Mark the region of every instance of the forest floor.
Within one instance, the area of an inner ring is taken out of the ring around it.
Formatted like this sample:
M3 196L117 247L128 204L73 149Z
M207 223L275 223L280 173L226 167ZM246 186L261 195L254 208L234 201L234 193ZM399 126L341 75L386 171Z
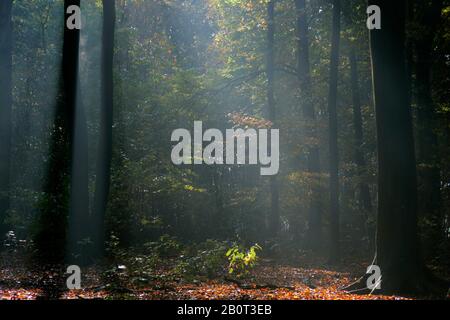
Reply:
M283 299L292 300L351 300L382 299L386 300L423 299L428 297L412 297L390 296L371 294L358 294L354 292L347 292L342 289L355 281L365 271L367 263L351 261L345 261L336 267L325 264L320 258L309 258L294 265L276 263L271 260L261 260L258 266L242 279L224 276L211 280L199 277L195 277L188 279L173 277L170 270L167 266L159 268L151 280L139 278L131 278L126 267L117 266L119 271L111 273L106 273L99 267L91 267L83 269L82 284L82 290L61 290L52 298L65 299L119 299L158 300L162 299L177 300L183 299L192 300L212 299L235 300ZM30 300L48 298L49 294L46 290L56 283L65 283L65 278L69 275L60 276L62 269L50 271L33 270L27 267L24 258L19 255L8 255L2 254L0 261L0 300Z

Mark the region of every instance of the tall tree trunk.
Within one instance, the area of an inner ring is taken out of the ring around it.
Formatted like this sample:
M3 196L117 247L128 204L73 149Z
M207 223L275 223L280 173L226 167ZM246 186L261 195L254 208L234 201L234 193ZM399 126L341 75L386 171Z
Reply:
M372 245L374 238L374 233L369 223L369 218L372 213L372 204L370 190L365 178L367 174L367 169L366 160L362 149L363 143L363 129L362 122L361 105L359 91L359 80L357 64L357 60L354 47L352 46L349 57L351 73L352 102L353 106L354 145L354 161L357 167L358 191L358 201L362 211L362 232L364 232L364 236L368 236L369 249L371 250L375 247Z
M373 83L377 125L378 153L378 215L377 238L377 264L380 268L382 273L382 289L388 291L397 291L414 290L422 279L423 265L420 257L417 233L417 191L415 153L410 104L409 106L408 87L405 66L405 0L392 1L388 0L371 0L370 4L378 5L383 15L382 29L370 31Z
M441 17L442 0L436 0L432 1L420 0L417 9L418 20L423 30L416 41L416 84L417 116L418 160L419 216L427 220L426 226L431 225L430 230L424 230L426 235L424 243L424 252L428 257L432 257L436 253L435 250L441 232L442 220L440 206L441 202L440 191L440 172L438 138L435 131L437 126L435 105L433 101L431 89L431 75L433 56L433 50L434 36Z
M89 225L89 192L88 188L89 182L88 155L88 138L86 118L78 88L76 103L76 108L73 121L74 123L73 131L71 169L70 202L67 242L68 242L68 254L70 259L69 263L74 263L83 264L87 262L88 254L86 246L80 244L90 236L88 225ZM79 84L77 80L77 88Z
M275 30L274 19L275 0L270 0L267 7L268 20L267 43L267 60L266 64L268 85L267 89L268 111L269 120L274 124L276 123L275 103L274 94L274 34ZM278 232L280 223L279 210L279 191L277 177L274 175L270 177L271 205L271 210L269 218L269 231L271 236L275 236Z
M307 128L308 141L313 141L317 140L316 123L316 117L313 100L310 69L309 48L308 27L305 0L295 0L297 15L297 30L298 70L298 76L300 88L302 96L302 113L306 123L308 121ZM320 248L322 244L321 202L319 180L320 167L319 150L317 143L313 142L308 146L307 155L307 168L308 172L315 176L314 182L311 188L311 196L308 209L308 227L306 239L307 247L316 250Z
M337 112L337 95L338 75L339 57L340 35L340 21L341 11L340 0L333 0L332 42L331 47L330 82L328 103L329 123L329 142L330 164L330 236L331 240L329 262L336 262L340 259L339 222L339 188L338 165L338 135Z
M10 205L10 200L9 196L10 188L10 172L11 156L12 104L12 23L11 19L12 9L12 0L5 0L0 2L0 241L7 230L5 222L5 218Z
M88 226L90 223L89 200L89 183L88 134L86 116L80 93L80 86L78 76L76 82L76 88L75 109L72 121L73 125L71 143L72 147L71 170L70 201L70 205L68 227L68 252L72 263L85 264L88 258L87 246L82 244L84 240L89 238L90 234Z
M221 185L222 173L220 169L212 168L212 180L215 203L215 211L212 219L209 220L210 224L214 226L212 229L213 234L210 234L213 238L214 236L222 239L226 237L226 233L227 229L226 226L226 222L224 218L224 208L223 193Z
M405 50L406 57L405 66L406 64L407 86L407 92L409 100L409 104L412 105L413 95L413 90L412 86L413 84L412 77L413 73L414 53L414 43L413 39L414 35L412 34L407 34ZM406 28L412 28L414 24L414 4L415 0L406 0Z
M62 73L51 137L47 174L44 186L45 195L41 205L41 212L38 231L35 239L41 257L50 262L61 262L64 258L65 253L67 221L69 213L69 206L72 157L76 108L80 30L76 29L71 30L66 27L66 21L71 16L67 12L67 8L72 5L80 6L80 0L64 0L64 24L62 68Z
M110 185L110 178L112 151L112 136L113 114L113 70L115 19L115 1L107 0L103 0L103 19L102 76L102 83L100 121L100 137L98 151L96 183L94 203L94 221L93 225L95 229L94 238L94 243L96 247L97 255L102 255L104 250L105 234L105 214L108 200Z

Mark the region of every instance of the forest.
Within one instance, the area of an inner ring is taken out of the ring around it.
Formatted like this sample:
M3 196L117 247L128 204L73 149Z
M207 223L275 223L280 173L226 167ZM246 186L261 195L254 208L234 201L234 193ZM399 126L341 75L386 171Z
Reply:
M0 0L0 300L409 300L450 299L450 0Z

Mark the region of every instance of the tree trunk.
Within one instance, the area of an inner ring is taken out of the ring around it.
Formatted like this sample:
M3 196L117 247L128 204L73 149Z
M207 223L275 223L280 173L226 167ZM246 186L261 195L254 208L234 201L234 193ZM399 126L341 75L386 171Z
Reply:
M297 36L298 40L297 44L298 56L298 76L300 88L302 96L302 113L306 123L308 122L306 135L308 135L310 141L317 140L316 123L316 118L312 95L309 53L308 25L307 20L305 0L295 0L297 12ZM308 226L306 238L306 246L314 250L321 248L322 242L322 230L321 203L319 179L320 168L319 149L317 143L312 143L308 146L307 153L307 168L308 172L315 176L314 182L311 188L311 197L308 209Z
M68 252L70 259L70 263L74 263L83 264L87 262L88 254L86 246L80 244L90 236L88 226L90 222L89 211L89 192L88 188L89 182L88 155L88 138L86 118L85 113L78 90L77 94L75 115L72 121L74 122L72 148L70 198L70 203L68 229ZM80 85L77 80L77 87Z
M113 114L113 69L114 47L115 11L115 1L103 0L103 36L102 59L102 99L100 115L100 137L98 151L96 183L94 203L94 221L93 225L94 229L94 244L96 248L96 254L100 256L104 253L105 231L105 214L107 206L110 184L110 178L112 151L112 136Z
M352 47L350 53L349 59L350 63L353 112L354 140L354 161L357 167L358 191L358 201L362 211L362 231L368 238L369 249L371 250L375 247L372 245L374 238L374 233L369 223L369 218L372 213L372 204L369 186L365 180L366 175L367 177L367 167L366 162L362 148L363 144L363 131L360 99L359 90L359 79L358 74L357 61L354 47Z
M335 263L340 259L339 222L339 188L338 165L338 136L337 113L337 95L338 75L339 57L340 35L340 17L341 13L340 0L333 0L332 42L331 47L330 82L328 103L329 123L329 142L330 164L330 236L331 240L329 261Z
M80 0L64 0L64 24L62 68L62 73L58 98L51 135L47 175L44 185L44 198L41 204L41 212L38 231L35 238L40 257L51 263L60 262L64 259L66 245L66 238L67 221L69 213L69 206L72 157L76 108L80 30L76 29L71 30L66 27L66 22L71 14L67 14L67 8L72 5L80 6Z
M87 262L88 256L88 247L84 244L83 246L84 241L90 237L89 227L87 227L90 223L89 200L89 178L88 137L86 116L80 93L80 86L78 76L76 78L76 86L75 109L72 120L70 120L73 125L71 134L72 158L70 159L71 165L70 204L68 226L68 247L67 249L71 259L70 263L83 264Z
M274 93L274 28L275 30L274 21L275 0L270 0L267 7L268 20L267 43L267 77L268 85L267 89L268 111L268 118L274 125L276 122L275 104ZM277 177L274 175L270 177L271 205L271 210L269 218L269 232L271 236L276 236L279 229L280 222L279 211L279 191Z
M12 103L12 23L11 19L12 9L12 0L5 0L0 2L0 93L0 242L8 228L5 223L5 218L10 205L10 200L9 196L10 188L10 171L11 157Z
M418 4L417 12L419 21L424 31L419 35L416 44L416 88L417 110L418 164L419 216L427 220L426 226L432 225L431 230L425 230L424 253L430 258L436 253L435 248L439 241L439 237L441 232L442 220L440 207L441 202L440 191L440 172L438 138L435 131L437 126L435 105L433 101L431 89L431 75L433 56L433 50L434 36L441 17L442 0L429 1L421 0Z
M412 34L407 34L405 50L406 57L405 66L406 64L407 86L407 92L409 100L409 104L412 105L413 93L413 89L412 87L413 83L412 79L413 73L414 51L414 43L413 39L414 35ZM409 28L413 27L414 21L414 0L406 0L406 27Z
M422 271L422 263L419 253L417 233L417 190L415 156L412 124L405 67L405 0L392 1L388 0L374 0L369 3L380 6L382 14L382 28L378 30L370 30L370 36L374 97L377 125L378 153L378 215L377 238L377 265L381 268L382 276L382 289L388 291L398 291L413 290L418 282Z
M213 215L213 219L210 219L210 225L214 226L212 229L213 233L208 236L213 237L222 239L226 237L226 231L227 231L225 218L224 211L224 207L223 194L221 186L221 182L222 172L218 169L214 168L212 171L212 180L215 204L215 215Z

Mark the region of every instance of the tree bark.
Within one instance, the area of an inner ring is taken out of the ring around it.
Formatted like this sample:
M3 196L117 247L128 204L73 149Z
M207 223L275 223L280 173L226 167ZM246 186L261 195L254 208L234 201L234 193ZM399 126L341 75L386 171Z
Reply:
M5 219L10 206L10 199L9 195L10 189L11 146L12 116L12 22L11 18L12 12L12 0L0 1L0 93L0 241L7 230Z
M87 262L88 256L87 247L81 244L84 240L88 239L90 235L88 226L90 222L89 207L89 192L88 188L89 184L88 153L88 138L86 117L78 88L76 103L76 108L73 121L74 122L72 142L71 176L70 195L70 203L68 227L68 252L70 259L70 263L74 263L83 264ZM77 80L77 88L79 84Z
M221 183L222 173L219 169L214 168L212 171L212 180L215 204L215 214L209 223L215 227L211 228L214 233L209 235L211 237L217 237L221 239L226 238L226 222L224 218L224 209L223 192L221 187Z
M41 210L39 226L35 239L40 257L49 262L58 263L64 261L67 237L67 221L70 209L69 199L70 195L71 173L76 107L77 92L80 30L76 29L70 30L66 27L66 22L70 15L67 12L67 8L72 5L80 6L80 0L64 0L64 22L62 69L58 98L52 129L47 173L44 188L45 195L41 205Z
M377 265L381 268L382 276L382 289L388 291L398 291L413 290L418 283L423 269L422 261L419 254L417 231L417 191L415 153L412 124L405 67L405 0L392 1L388 0L371 0L370 4L378 5L381 9L382 15L382 28L378 30L370 30L370 36L374 97L377 125L378 153L378 215L377 238Z
M338 165L338 131L337 108L337 95L338 75L339 57L340 35L340 19L341 11L340 0L333 0L333 7L332 37L331 52L330 77L330 82L328 103L329 125L329 143L330 165L330 237L331 242L329 260L333 263L337 262L340 258L339 223L339 188Z
M407 92L409 100L409 104L412 105L413 95L413 83L412 78L413 74L414 52L414 43L413 39L414 35L410 34L407 34L406 41L405 51L406 57L405 66L406 64L407 86ZM406 24L407 28L411 28L414 24L414 0L406 0Z
M316 124L316 116L313 101L310 67L309 50L308 26L305 0L295 0L297 15L297 28L298 74L299 84L302 96L302 113L304 118L308 125L306 134L310 137L309 141L317 140ZM306 246L314 250L321 248L322 240L321 192L319 184L320 163L318 143L312 143L308 146L307 153L307 171L316 177L311 188L311 198L309 204L307 217L308 221L308 226L306 238Z
M268 116L269 120L274 124L276 123L275 100L274 95L274 39L275 27L274 23L275 7L275 0L269 0L267 7L268 28L267 35L267 77L268 84L267 88ZM271 236L276 236L279 229L280 222L279 211L279 191L277 177L274 175L270 177L271 206L271 210L269 218L269 232Z
M115 9L115 1L107 0L103 0L103 12L102 69L101 101L99 143L98 152L96 182L94 205L94 221L93 225L95 229L94 238L94 244L96 248L96 254L101 256L104 252L105 234L105 218L110 186L110 177L112 153L112 136L113 114L113 99L114 95L113 86L113 69L115 20L116 16Z
M67 248L71 263L83 264L88 262L88 248L83 242L90 237L90 234L88 226L90 222L89 199L89 182L88 133L86 116L80 93L80 84L77 68L75 82L76 89L75 96L75 105L71 120L72 125L71 132L71 151L70 196L70 204L68 226L68 248Z

